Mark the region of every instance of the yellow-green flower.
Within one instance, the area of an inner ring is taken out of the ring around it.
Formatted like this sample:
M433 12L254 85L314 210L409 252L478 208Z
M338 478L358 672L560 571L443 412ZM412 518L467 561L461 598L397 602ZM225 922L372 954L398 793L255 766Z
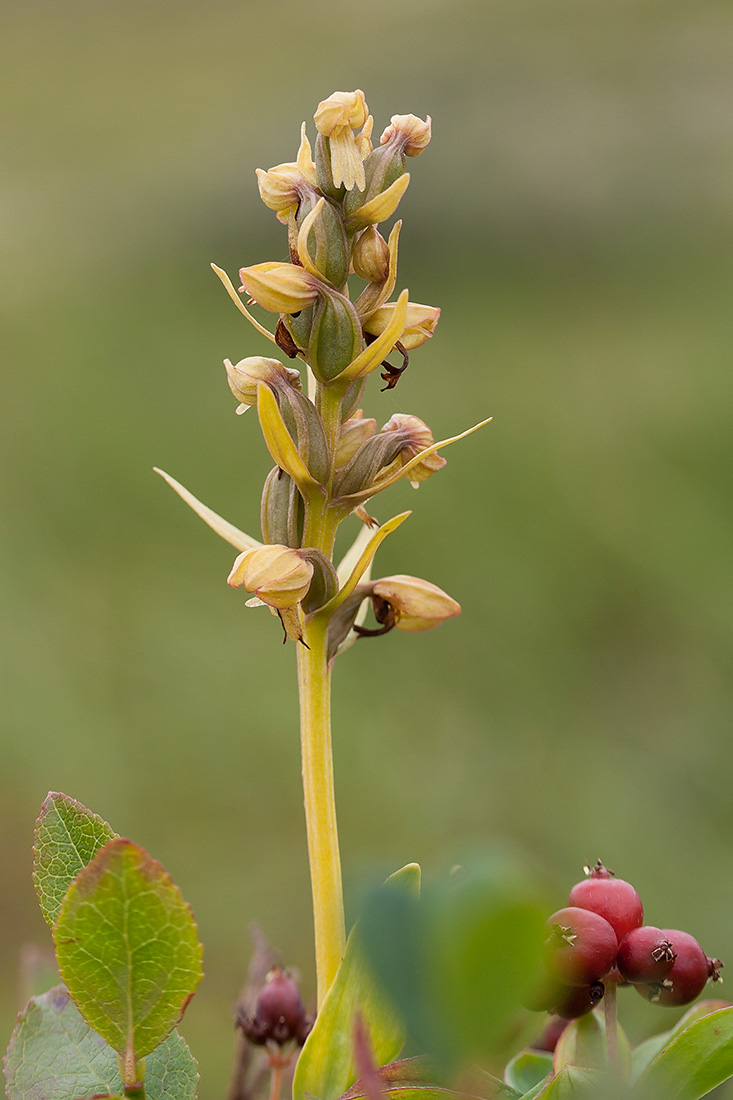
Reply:
M304 559L297 550L283 545L268 545L247 551L238 556L226 582L233 587L243 587L260 601L278 610L290 608L300 603L307 593L313 577L314 568L311 562Z
M381 135L380 144L385 145L390 144L399 148L403 154L412 157L418 156L429 144L431 137L431 119L429 115L425 121L412 114L405 115L393 115L389 125Z
M460 605L437 586L420 578L407 575L395 575L377 580L372 586L372 598L385 601L391 611L391 625L406 632L418 632L432 629L449 618L460 614ZM388 617L384 611L377 617L385 621Z
M320 287L319 281L301 267L293 264L276 262L268 262L241 269L239 273L242 283L239 292L245 291L260 305L271 312L287 314L295 313L311 305L318 295Z
M432 337L440 317L441 309L418 303L408 302L406 320L399 341L407 351L412 350L420 346ZM393 318L398 304L393 302L385 304L372 312L363 322L364 331L374 336L378 336L386 330Z
M314 121L319 132L330 140L331 170L335 186L344 185L349 191L355 187L362 191L366 188L362 151L353 131L367 123L368 111L363 91L358 89L353 92L335 92L319 104L314 116Z

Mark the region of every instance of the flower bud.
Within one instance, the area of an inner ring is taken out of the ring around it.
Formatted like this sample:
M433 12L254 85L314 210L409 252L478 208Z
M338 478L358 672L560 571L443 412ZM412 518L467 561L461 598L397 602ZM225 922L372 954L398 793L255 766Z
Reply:
M313 1023L306 1015L305 1008L298 989L292 979L277 966L268 974L265 985L258 996L253 1017L240 1016L237 1022L250 1042L259 1045L273 1042L281 1046L292 1041L302 1046Z
M261 526L264 543L286 545L295 549L302 545L305 507L303 499L292 478L276 465L268 475L264 483L261 501Z
M315 307L311 305L293 314L285 316L281 318L291 336L296 347L303 350L307 349L311 334Z
M226 582L233 587L243 587L264 603L278 610L291 608L300 603L308 592L313 576L314 568L311 562L304 560L299 551L276 543L245 552L238 556Z
M438 587L422 579L406 575L395 575L374 581L372 590L373 598L385 601L393 611L395 620L393 625L406 632L417 632L431 629L449 618L460 614L461 609L459 604Z
M289 314L300 311L313 303L319 292L319 282L301 267L289 263L268 262L241 269L239 273L242 284L240 292L245 291L260 305L271 312Z
M309 614L321 607L335 596L339 587L339 583L335 568L329 558L320 550L310 547L305 547L300 552L304 560L313 566L313 578L307 594L303 600L303 612Z
M295 223L299 231L296 241L299 262L307 269L312 265L316 272L335 287L342 287L348 277L348 250L346 233L342 217L334 205L314 192L307 200L301 203L295 218Z
M359 235L354 248L352 258L352 262L355 273L361 278L369 282L381 284L386 281L389 275L390 259L389 249L386 241L373 224Z
M407 351L412 350L422 345L433 335L441 313L440 308L409 302L407 308L407 314L405 327L400 338L400 342ZM374 336L380 335L388 326L395 312L396 303L388 303L373 311L363 322L364 331Z
M253 406L257 404L257 385L262 382L274 389L285 386L301 390L301 378L298 370L286 367L277 360L258 356L246 358L233 365L228 358L224 362L230 388L237 399L245 406Z
M405 414L394 414L381 431L364 442L344 468L338 471L334 484L334 499L351 498L351 506L379 491L386 479L417 456L423 450L433 445L434 441L431 431L424 422L417 417ZM408 472L413 487L444 466L446 460L432 452Z
M354 416L343 423L341 429L335 453L335 467L339 469L345 466L353 457L364 442L376 433L377 423L374 419L364 417L363 410L358 409Z
M353 92L336 92L318 105L314 118L318 132L329 140L331 177L336 188L343 184L348 191L356 187L363 191L365 184L363 160L353 131L366 123L368 111L363 92L358 89Z
M299 454L311 475L320 483L326 483L330 469L330 454L322 420L313 402L306 396L293 388L280 387L275 393L279 410L286 428L295 444Z
M379 479L392 472L393 468L401 465L399 457L403 442L397 433L389 434L379 433L370 437L361 445L347 464L339 470L335 479L333 492L334 500L355 497L358 493L359 499L365 499L377 492ZM359 500L352 500L352 506Z
M361 321L352 304L345 296L335 291L326 291L321 296L316 307L309 342L309 361L314 374L322 384L335 380L361 352L363 344Z
M383 427L380 434L388 436L393 434L401 440L399 456L404 466L423 450L430 447L435 442L431 430L421 419L413 415L395 413ZM409 478L413 485L428 478L446 464L445 460L434 451L409 471Z
M425 122L412 114L392 116L390 124L384 131L379 142L382 146L389 145L400 150L404 155L412 157L418 156L429 144L431 137L431 119L429 115Z

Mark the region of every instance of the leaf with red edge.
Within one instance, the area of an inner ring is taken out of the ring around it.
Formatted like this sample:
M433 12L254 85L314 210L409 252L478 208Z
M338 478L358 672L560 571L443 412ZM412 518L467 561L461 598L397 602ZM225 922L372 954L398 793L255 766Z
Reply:
M202 976L201 949L191 911L167 873L144 850L123 837L109 841L75 879L66 896L54 932L59 969L73 999L86 1020L122 1058L126 1081L134 1080L136 1060L144 1057L162 1042L181 1017Z

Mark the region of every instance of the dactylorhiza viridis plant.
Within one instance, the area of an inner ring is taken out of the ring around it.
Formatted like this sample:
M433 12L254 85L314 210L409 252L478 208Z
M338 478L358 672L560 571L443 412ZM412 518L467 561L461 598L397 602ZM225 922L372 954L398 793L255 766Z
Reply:
M359 635L429 629L460 612L459 604L433 584L407 574L371 579L370 571L378 545L408 517L406 512L379 526L366 510L367 502L405 476L417 486L446 464L435 441L429 427L416 416L395 413L381 429L361 408L367 384L380 374L387 390L395 387L412 351L432 336L441 312L435 307L409 302L407 290L396 295L399 220L386 241L376 227L394 214L409 182L405 159L418 157L430 142L431 124L412 115L395 115L374 149L371 138L373 123L362 92L335 93L318 105L314 118L318 134L313 152L303 124L297 159L257 173L261 198L287 228L290 262L267 262L241 268L238 294L223 271L214 268L240 310L294 365L260 355L224 364L240 414L254 406L274 465L265 480L261 501L261 542L213 514L167 475L163 475L208 524L239 551L227 583L250 594L249 606L266 605L280 621L297 654L304 794L313 897L318 1004L322 1003L344 956L345 934L340 861L334 796L330 723L330 678L335 657ZM361 530L349 555L337 566L332 557L338 526L354 515ZM254 303L275 316L271 331L254 319L248 308ZM361 625L369 604L379 626L370 629Z
M332 762L330 710L331 671L337 656L361 637L429 630L460 612L457 602L432 583L404 573L373 579L372 565L381 542L409 516L407 511L380 525L371 515L370 500L405 476L416 486L446 465L438 450L475 430L436 443L429 427L415 415L394 413L381 428L362 411L368 383L379 377L386 392L395 389L413 351L433 335L441 312L396 291L399 220L385 238L377 227L394 215L410 181L405 160L422 154L431 139L431 120L395 114L376 147L364 94L336 92L318 105L314 148L303 124L297 159L257 173L261 198L287 230L290 259L242 267L237 291L223 270L213 267L240 312L288 358L255 356L224 364L239 414L254 406L273 464L261 494L261 541L218 516L169 475L158 471L206 523L238 551L227 582L249 594L248 606L268 606L296 652L300 706L302 770L315 932L317 1014L309 1017L296 985L258 934L251 972L236 1011L236 1055L227 1100L278 1100L287 1074L297 1100L454 1100L467 1095L488 1100L695 1099L733 1075L733 1007L719 1000L700 1003L670 1030L631 1049L616 1019L616 986L632 984L661 1006L687 1004L721 969L687 933L645 925L634 889L598 864L547 926L535 887L502 858L457 869L448 884L420 893L420 868L409 863L368 899L356 927L346 939ZM159 863L85 807L64 794L50 793L35 826L34 879L44 917L51 925L62 984L30 1000L13 1033L4 1064L7 1100L196 1099L197 1064L175 1028L201 978L201 949L191 911ZM541 1040L510 1058L501 1080L488 1072L520 1046L529 1013L523 1004L555 1013ZM356 534L340 563L333 561L337 529L348 520ZM277 318L268 328L249 311L254 304Z

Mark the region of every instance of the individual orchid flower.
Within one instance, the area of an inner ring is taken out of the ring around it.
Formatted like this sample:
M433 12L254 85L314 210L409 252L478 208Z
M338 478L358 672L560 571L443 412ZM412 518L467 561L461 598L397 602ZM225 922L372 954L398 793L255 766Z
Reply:
M321 286L317 278L300 267L290 263L267 262L240 269L239 275L242 282L240 293L245 292L262 307L271 312L288 314L300 311L312 304L318 296Z
M399 574L360 584L355 590L355 599L361 597L370 600L374 616L379 626L375 628L368 628L354 621L351 628L355 634L361 637L374 637L386 634L395 628L410 633L427 631L460 614L461 608L457 601L431 582L413 576Z
M393 115L389 125L382 134L380 140L380 146L388 145L398 149L406 156L415 157L422 153L429 143L431 138L431 119L429 115L425 121L412 114L405 115Z
M333 182L337 187L342 185L351 190L356 187L362 192L365 187L365 177L362 154L353 131L367 123L368 111L363 92L358 88L355 92L335 92L319 104L313 118L319 133L329 139Z
M298 550L279 545L268 545L252 550L246 551L238 556L227 579L227 583L232 587L244 587L246 591L254 594L254 598L246 602L248 606L268 605L279 616L288 637L302 642L303 634L303 615L301 604L308 592L314 575L314 566Z
M287 225L291 215L298 207L305 195L316 191L316 174L310 145L303 122L301 130L301 142L296 162L287 162L274 166L267 171L256 169L260 197L267 207L277 212L278 220Z
M285 367L279 360L258 356L244 358L234 365L228 358L224 362L230 389L240 402L237 412L242 413L249 407L257 405L257 385L262 383L276 389L286 386L301 390L301 377L299 371Z
M406 350L413 350L426 342L434 333L441 314L440 308L418 303L408 302L405 323L399 341ZM363 320L364 331L374 336L379 336L386 330L395 314L397 303L388 303L376 309Z

